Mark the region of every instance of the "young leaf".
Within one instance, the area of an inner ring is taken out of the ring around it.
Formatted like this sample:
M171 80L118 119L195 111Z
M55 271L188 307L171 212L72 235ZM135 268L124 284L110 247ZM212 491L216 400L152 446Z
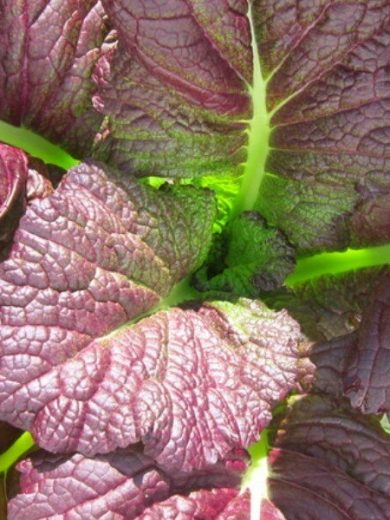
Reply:
M198 289L205 291L218 291L236 295L255 298L266 292L269 292L281 287L287 275L294 269L294 250L286 241L282 234L275 228L269 227L257 212L244 212L229 224L216 244L220 251L211 251L212 260L196 274L195 284Z

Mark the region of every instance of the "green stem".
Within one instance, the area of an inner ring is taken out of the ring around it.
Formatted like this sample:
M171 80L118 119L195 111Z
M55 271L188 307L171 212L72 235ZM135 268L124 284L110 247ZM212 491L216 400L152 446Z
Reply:
M334 275L360 269L385 265L390 265L390 243L385 245L360 249L348 249L343 252L334 252L322 253L308 257L298 259L297 264L294 271L286 278L285 283L288 287L292 287L324 275Z
M22 149L31 155L40 159L46 163L56 165L67 170L80 162L74 158L60 147L53 144L28 129L21 127L16 127L0 120L0 141L5 143Z
M29 432L24 432L12 445L10 448L0 455L0 474L5 473L22 457L28 453L31 449L35 447L35 442L32 436Z
M266 429L262 431L262 433L258 442L250 446L248 450L251 457L251 463L243 478L241 488L242 491L249 490L251 497L251 513L250 518L254 520L261 518L261 509L262 499L269 499L268 486L268 478L269 474L268 459L269 446L268 437L268 430Z
M266 82L263 77L260 59L257 46L253 21L251 5L247 16L250 22L252 40L253 62L253 84L248 87L250 91L252 99L253 116L250 122L248 131L249 137L247 151L247 159L245 164L244 173L240 189L235 201L231 218L233 218L243 211L253 209L258 196L261 184L265 174L265 167L269 149L270 121L266 103Z
M179 305L179 304L198 298L201 294L198 290L191 286L190 282L191 280L191 274L175 285L167 296L161 300L161 301L158 305L157 310L162 310Z

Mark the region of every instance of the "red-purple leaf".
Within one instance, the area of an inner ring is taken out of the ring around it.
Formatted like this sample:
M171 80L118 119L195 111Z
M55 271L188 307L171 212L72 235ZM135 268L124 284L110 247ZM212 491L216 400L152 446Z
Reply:
M210 194L190 187L161 192L139 186L129 181L123 185L107 179L105 170L98 165L84 164L70 171L53 195L32 201L21 221L7 260L0 265L1 338L0 387L2 418L24 429L28 429L46 391L51 395L51 388L41 386L54 368L86 346L96 337L106 334L149 309L168 293L172 286L200 263L207 251L214 212L213 204Z
M155 505L149 510L138 517L137 520L175 520L179 518L182 520L250 520L250 497L248 492L239 494L237 490L227 489L216 489L214 490L203 490L193 492L186 496L178 495L172 497L160 503ZM264 500L262 504L261 515L257 520L286 520L285 517L277 507L268 500Z
M382 520L387 520L390 506L390 498L385 497L360 483L352 478L346 473L340 471L333 466L297 452L291 452L274 448L270 455L272 476L270 480L270 489L273 502L279 507L289 520L316 520L320 519L345 520L365 520L369 519Z
M306 249L384 241L389 240L389 227L374 230L367 237L367 229L372 227L372 204L382 207L381 215L386 216L386 198L388 206L389 184L385 173L389 167L389 141L388 137L389 113L387 84L389 80L388 55L390 5L385 0L371 1L361 0L351 4L347 1L333 2L301 3L291 0L278 4L270 0L254 3L256 15L260 54L266 76L270 75L268 85L268 107L276 112L272 118L271 152L267 164L267 171L284 177L286 181L268 178L263 192L261 206L273 223L278 223L288 234L291 240ZM363 235L356 231L357 220L367 221ZM305 231L307 224L299 220L312 218L309 235ZM282 204L274 206L276 198L285 200ZM308 181L302 186L302 178Z
M0 396L2 416L14 425L31 431L39 444L51 451L80 451L86 454L102 453L142 441L146 452L170 470L200 468L222 459L231 449L249 446L270 420L272 407L293 388L298 373L300 332L297 323L285 312L275 313L258 303L217 304L197 310L172 310L119 329L124 323L141 315L169 291L173 284L197 266L207 251L214 212L210 194L190 188L175 188L172 193L157 192L130 182L121 186L107 180L104 170L97 165L87 164L71 170L53 194L31 203L19 226L9 258L0 267L2 309L1 324Z
M277 435L274 443L276 447L299 452L312 457L319 461L333 465L337 469L346 473L368 487L390 498L390 437L383 432L377 420L370 418L350 409L347 401L336 401L318 396L310 396L302 399L288 408L288 413L278 428Z
M81 452L89 455L104 453L142 441L147 454L170 471L190 471L194 468L202 468L223 459L232 449L247 447L258 438L258 433L270 422L272 409L293 387L297 376L299 327L285 312L276 314L260 304L243 300L236 304L216 303L201 307L198 311L174 309L159 313L93 342L72 359L52 369L40 378L40 389L35 385L34 401L27 401L30 419L29 427L40 446L55 452ZM18 403L11 393L4 404ZM8 381L2 385L8 390L12 382ZM26 384L22 390L26 395Z
M248 123L254 115L249 134L250 163L260 176L265 174L256 207L266 216L269 223L283 229L292 244L302 251L308 251L385 242L390 239L390 228L387 224L389 201L389 129L390 114L388 94L389 31L390 9L387 0L366 0L330 2L307 2L263 0L237 2L178 0L148 2L122 0L114 2L103 1L111 21L119 32L120 47L110 63L104 57L97 72L98 93L95 98L95 107L107 116L99 137L98 154L137 175L189 176L210 175L237 175L245 161ZM260 157L264 150L269 151L266 159Z
M99 92L94 105L109 117L106 128L102 131L99 155L138 175L199 176L207 173L236 174L233 169L245 160L245 146L247 139L244 120L250 118L250 100L246 85L252 79L252 54L250 46L250 32L246 0L229 5L220 0L212 2L188 2L181 0L150 2L132 2L122 0L115 2L103 2L111 21L119 31L119 38L122 43L110 67L107 63L99 68L102 73L97 75Z
M0 101L0 118L14 124L27 126L54 141L60 143L77 155L87 155L102 119L100 115L92 109L91 97L95 88L91 78L95 64L104 51L103 42L108 30L100 0L68 0L64 1L52 0L36 0L28 2L15 2L11 0L2 0L0 10L0 89L2 93Z
M10 501L8 520L23 520L27 514L30 520L46 520L50 518L103 518L122 520L178 520L250 520L250 497L248 492L239 493L240 478L246 467L245 452L233 452L225 461L201 471L184 474L177 472L168 474L139 449L135 448L117 451L108 455L90 458L78 454L70 457L56 456L41 452L17 465L21 473L20 494ZM270 500L263 500L260 520L286 520L280 511Z
M358 408L365 413L378 413L390 410L390 352L389 348L390 342L390 271L387 276L383 276L372 292L369 305L363 317L357 342L348 359L347 373L345 378L346 386L346 394L350 398L352 406Z
M42 452L20 463L18 469L22 472L20 484L22 492L9 503L9 520L21 520L27 517L31 520L46 520L50 518L80 518L138 520L193 518L208 520L230 518L226 516L219 516L231 501L237 498L240 474L245 468L245 455L241 453L233 454L224 462L200 472L195 472L189 475L165 473L153 460L146 456L138 448L119 451L92 459L78 454L68 457L54 456ZM241 510L249 505L247 501L241 504Z
M332 339L331 341L317 343L313 345L310 355L310 359L313 364L313 371L314 377L312 381L316 390L332 396L336 398L342 398L344 395L344 379L347 368L348 360L356 346L357 333L352 333Z
M289 312L300 324L304 333L313 341L320 341L329 340L352 333L357 329L361 321L364 310L367 305L367 296L371 291L373 286L378 283L386 268L378 267L347 272L343 274L322 276L296 285L292 288L286 288L276 293L272 293L265 298L266 303L276 309L286 308Z
M388 347L390 340L390 283L389 270L384 268L374 281L371 294L366 294L364 312L358 316L361 322L356 332L334 337L328 341L316 343L311 347L310 358L314 366L314 388L338 398L346 396L350 399L352 406L365 413L381 413L390 409L389 376L390 372L389 363ZM362 294L359 287L351 296L355 294Z
M350 410L346 402L336 402L316 396L309 397L291 403L283 420L279 423L273 450L270 455L271 467L271 497L275 504L286 514L287 518L297 519L306 518L310 519L325 518L364 520L370 518L387 519L390 506L390 438L381 429L378 422Z
M25 194L28 171L27 158L23 152L15 148L6 145L0 144L0 242L0 246L8 242L11 238L14 230L25 205Z

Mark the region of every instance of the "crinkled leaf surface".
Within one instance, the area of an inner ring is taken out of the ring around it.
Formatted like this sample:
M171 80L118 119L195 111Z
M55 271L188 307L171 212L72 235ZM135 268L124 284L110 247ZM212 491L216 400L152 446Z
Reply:
M265 170L276 175L267 177L260 195L259 205L271 223L276 223L287 233L293 243L303 249L322 248L389 240L390 227L378 223L387 221L389 200L389 141L388 137L389 105L387 84L389 80L388 55L390 6L386 0L297 2L293 0L283 2L265 1L254 2L254 16L263 73L267 81L267 107L272 111L270 144L271 148Z
M16 125L24 125L63 145L77 155L86 156L101 122L101 117L92 107L91 97L95 88L92 78L92 73L97 61L104 52L104 39L108 32L103 10L100 2L95 0L41 0L25 1L1 0L0 7L0 118Z
M29 172L28 206L8 258L0 268L0 412L11 423L32 430L39 443L52 451L84 452L67 458L44 455L22 463L24 491L10 506L15 518L59 516L132 518L131 501L139 505L139 518L248 518L248 496L237 494L237 482L226 481L220 464L234 449L249 445L269 422L272 408L302 377L299 327L285 312L275 313L256 303L208 304L161 312L138 322L177 282L200 265L208 248L214 216L210 194L189 188L154 191L122 180L95 163L73 170L55 191L37 174ZM226 262L211 280L218 290L255 295L249 289L276 287L289 269L291 245L301 252L383 243L390 238L388 106L390 8L386 0L295 1L255 0L231 2L194 0L102 1L120 40L117 47L105 38L109 30L100 2L56 1L4 2L1 6L0 118L32 128L84 157L95 140L94 154L134 174L177 177L214 176L210 184L225 176L228 192L242 170L245 175L232 217L246 209L261 211L274 234L261 256L251 261L251 250L262 244L257 231L241 216L233 222ZM289 518L350 518L385 518L389 510L388 447L375 424L345 409L342 383L350 355L353 362L346 382L351 401L365 411L387 410L387 284L377 290L358 333L341 336L357 327L370 281L369 275L364 286L341 284L334 278L284 294L311 337L334 339L313 352L312 361L318 363L313 390L337 394L337 405L318 402L283 422L270 458L274 472L271 484L276 502ZM223 222L231 205L224 192L218 203ZM281 517L273 504L268 503L270 518ZM300 431L305 450L292 445ZM243 276L240 247L248 253ZM128 448L92 458L85 457L119 448ZM290 242L279 241L281 229Z
M390 497L390 438L382 431L378 420L365 416L349 407L347 400L334 400L333 398L316 395L303 398L289 406L285 417L279 425L274 446L302 453L323 462L329 463L358 480L365 485L385 495Z
M228 504L237 497L240 474L245 469L246 461L245 454L240 452L232 454L224 462L207 469L187 475L178 472L173 474L165 472L151 458L144 455L141 449L134 447L133 449L119 450L108 455L90 458L77 454L68 457L52 455L42 452L20 463L18 467L22 474L20 482L21 494L11 501L9 507L9 520L22 520L26 514L33 520L40 520L52 518L104 518L130 520L141 519L146 520L178 518L189 519L196 518L221 520L229 517L219 516Z
M10 254L0 267L1 331L0 393L2 418L24 429L28 429L36 412L41 406L42 392L50 391L50 386L44 389L44 381L53 368L72 357L97 337L106 334L149 309L168 293L172 286L200 263L207 252L214 211L211 194L188 187L160 193L148 188L140 187L129 181L124 184L108 179L107 174L114 176L101 166L90 163L82 165L70 171L55 192L48 197L32 201L19 225Z
M351 333L333 339L329 341L315 343L312 347L310 353L310 361L313 363L312 370L307 370L310 374L307 379L313 384L315 389L321 392L340 399L344 396L345 376L347 369L348 361L352 355L353 351L356 347L357 333Z
M382 520L387 520L390 503L390 499L379 494L350 477L333 466L298 452L291 452L275 448L270 454L270 458L273 475L270 480L270 486L272 499L289 520L302 520L302 513L307 520L325 519L346 520L364 520L371 518Z
M390 474L389 470L390 444L389 437L381 430L379 423L351 411L346 402L340 403L314 396L300 400L289 407L287 415L279 425L275 441L275 446L270 456L272 472L270 480L272 501L286 514L287 518L300 519L304 511L309 519L325 518L348 519L388 518L390 503Z
M114 26L118 29L121 46L113 61L104 59L97 75L99 90L94 105L108 116L107 127L102 133L101 155L137 175L193 176L218 173L233 174L236 166L245 160L244 145L247 141L242 120L250 117L250 101L245 82L250 81L252 65L249 22L246 16L247 6L245 1L236 2L233 8L228 7L225 2L187 2L180 0L165 2L132 2L122 0L103 4Z
M357 270L339 274L316 277L288 288L284 288L269 295L264 295L264 299L270 307L277 309L286 308L289 312L300 324L304 332L311 341L321 342L349 334L356 330L361 322L363 313L367 305L367 296L385 273L386 268L377 267Z
M100 89L94 105L108 117L100 139L100 155L138 175L193 176L205 174L238 174L237 166L247 158L246 173L248 177L239 209L259 209L270 223L282 229L300 252L384 242L389 239L389 148L388 63L390 6L386 0L366 0L330 2L255 0L250 3L244 0L233 3L177 0L148 2L119 1L103 3L113 24L118 29L121 47L111 62L104 58L96 77ZM256 204L257 189L263 179L260 196Z
M107 452L142 441L146 453L170 471L191 471L217 462L233 449L246 447L257 439L259 433L270 421L272 407L292 389L297 378L299 327L285 312L275 313L261 304L244 300L236 304L216 303L201 307L198 311L174 309L158 314L92 342L73 358L52 368L39 378L39 389L35 382L21 384L4 369L4 408L10 416L29 420L28 425L40 445L51 451L78 451L88 455ZM28 412L11 411L11 404L18 408L22 395ZM9 388L13 384L21 386L18 397ZM5 356L7 369L16 358ZM33 401L26 395L35 390Z
M39 444L53 451L81 451L87 454L105 452L143 440L145 452L169 468L191 469L215 462L235 447L248 446L269 422L272 408L293 386L297 375L299 327L285 312L275 313L257 303L221 304L196 310L174 310L156 315L133 326L119 327L149 309L204 258L208 245L214 213L211 194L190 187L157 192L129 181L124 186L109 180L103 167L90 163L71 170L54 193L31 203L19 226L9 258L1 266L1 287L2 309L0 387L2 417L15 425L32 431Z
M371 300L362 321L357 342L348 360L346 379L346 394L350 398L352 406L360 409L365 413L378 413L390 410L390 358L389 354L390 338L390 273L388 269L387 276L382 277L371 294Z
M11 238L25 204L25 193L28 171L27 158L23 152L15 148L6 145L0 144L0 240L0 245L8 242Z
M371 292L365 295L366 304L363 313L359 313L361 322L356 332L333 337L329 340L316 343L311 348L310 359L314 366L314 388L339 398L346 396L350 399L352 406L365 413L377 414L389 410L389 380L388 376L389 368L388 352L390 315L389 310L390 293L389 270L385 268L374 281Z
M135 446L133 449L119 450L108 455L90 458L78 454L68 457L51 455L42 451L17 465L22 474L20 481L20 494L10 502L8 520L22 520L26 515L33 520L42 520L52 518L104 518L108 517L123 520L194 520L248 520L250 515L250 498L248 492L239 493L240 477L246 466L246 456L244 452L234 452L222 462L191 474L167 473ZM268 500L263 500L260 520L285 520L283 514Z
M218 291L241 296L254 297L259 297L262 293L274 290L282 286L285 278L292 270L294 266L294 250L286 241L282 234L275 228L269 227L257 212L244 212L229 224L212 254L211 262L196 274L195 284L198 289L205 291Z

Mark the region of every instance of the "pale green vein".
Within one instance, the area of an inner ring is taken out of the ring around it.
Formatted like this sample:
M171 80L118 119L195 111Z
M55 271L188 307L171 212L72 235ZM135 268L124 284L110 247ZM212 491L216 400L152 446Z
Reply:
M253 59L253 84L248 87L251 93L252 101L253 116L249 123L248 134L247 159L245 164L244 173L240 189L236 199L232 213L232 217L237 216L240 212L253 209L256 201L265 172L266 161L269 149L270 122L266 104L266 81L264 80L261 68L261 64L256 41L252 12L250 7L248 13L251 28Z
M385 265L390 265L390 243L385 245L359 249L348 249L343 252L330 252L317 254L309 257L298 259L295 269L285 280L285 284L290 287L295 286L299 284L324 275L334 275L360 269Z
M31 155L40 159L46 163L55 165L65 169L68 169L78 164L80 162L61 148L53 144L47 140L31 131L22 127L16 127L0 120L0 141L5 143L22 149Z

